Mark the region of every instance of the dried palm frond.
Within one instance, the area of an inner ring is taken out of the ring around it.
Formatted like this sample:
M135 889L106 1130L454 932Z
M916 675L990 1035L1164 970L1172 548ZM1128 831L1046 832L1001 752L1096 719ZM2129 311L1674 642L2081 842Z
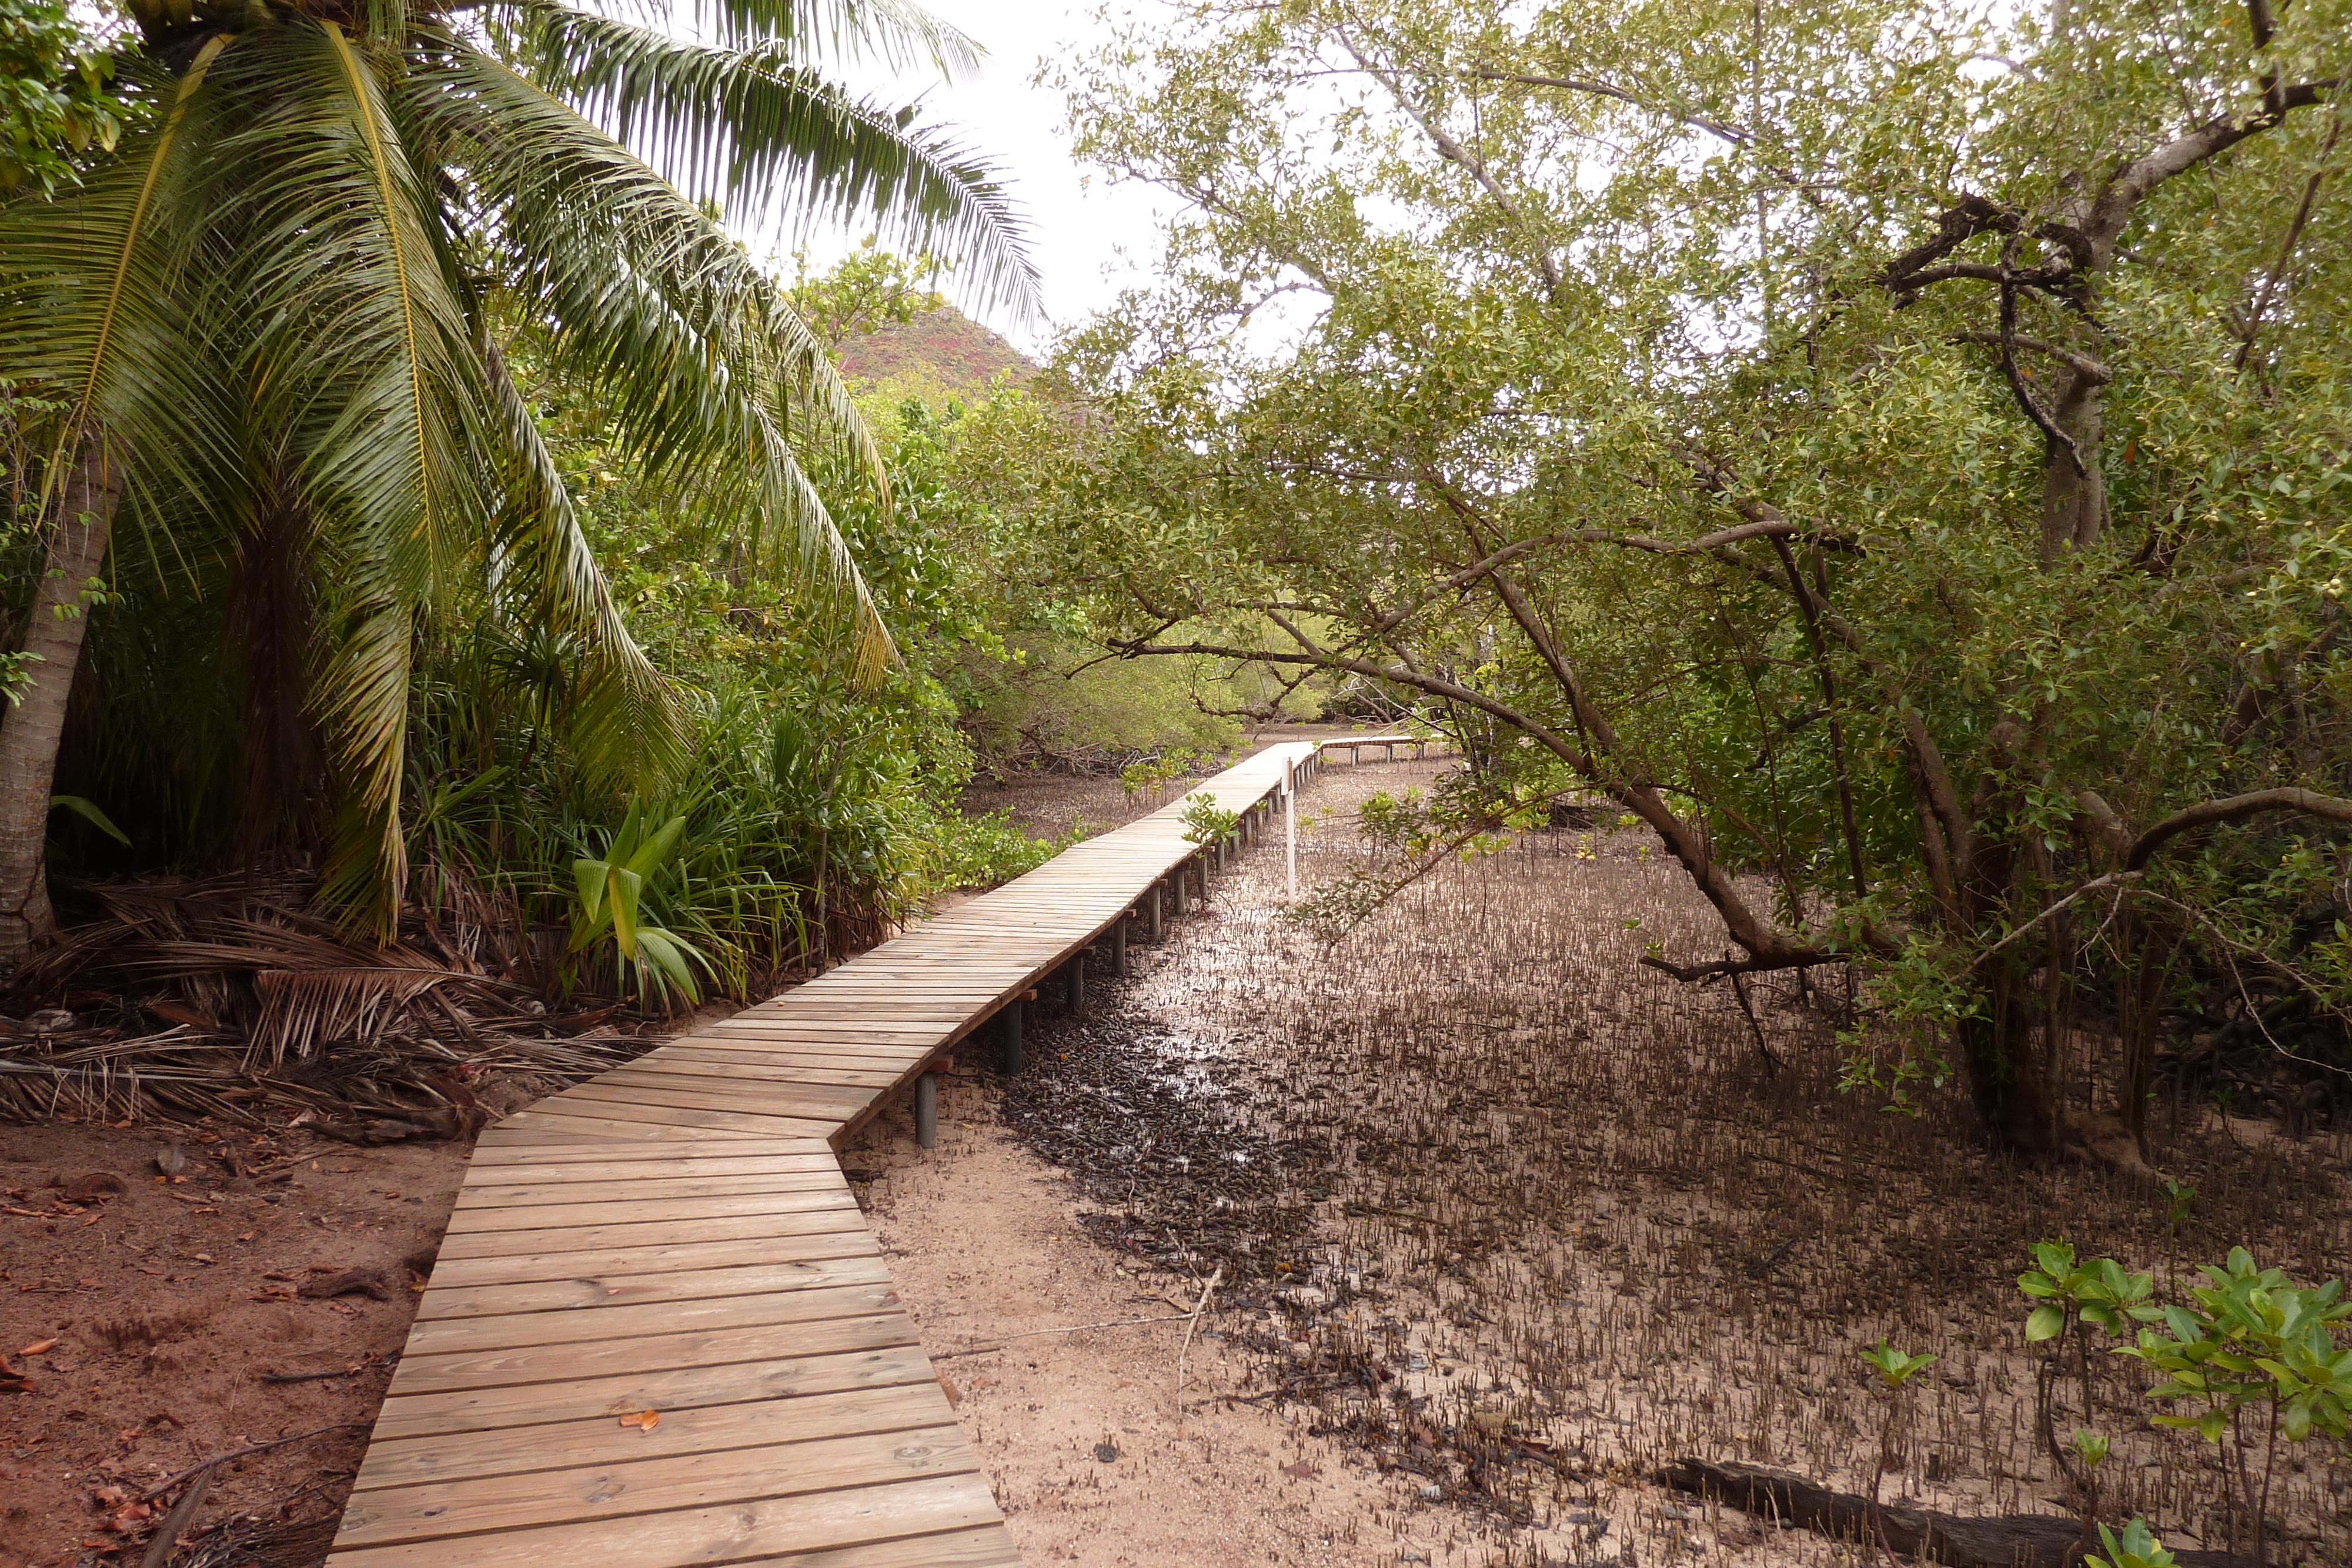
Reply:
M502 1071L573 1080L607 1070L653 1041L604 1025L613 1009L552 1019L530 988L499 977L507 961L481 946L498 915L484 900L467 909L479 921L454 943L428 925L419 933L437 952L409 939L375 946L354 943L310 906L308 881L233 878L86 885L74 891L104 914L73 928L16 977L13 1006L25 1010L68 1002L79 1014L75 1024L56 1032L0 1037L0 1119L210 1117L252 1124L271 1110L452 1131L480 1115L463 1082Z

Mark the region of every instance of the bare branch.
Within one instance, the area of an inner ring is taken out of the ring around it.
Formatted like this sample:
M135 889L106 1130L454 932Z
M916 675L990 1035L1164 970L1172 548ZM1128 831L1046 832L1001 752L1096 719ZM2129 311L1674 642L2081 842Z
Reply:
M2065 450L2077 475L2087 477L2088 472L2078 444L2041 404L2025 383L2015 359L2017 291L2004 257L2000 300L2000 330L1998 336L2000 368L2019 406L2042 433L2052 447Z
M1516 202L1494 178L1481 157L1454 139L1414 99L1394 71L1372 64L1344 27L1333 27L1333 35L1360 69L1383 86L1403 111L1421 128L1441 156L1466 171L1510 221L1525 229L1528 225ZM1556 258L1539 236L1529 234L1536 246L1538 263L1550 294L1557 295L1565 282Z
M1510 85L1550 88L1612 99L1707 132L1737 146L1747 147L1755 140L1751 132L1739 126L1656 103L1631 90L1592 78L1515 73L1488 68L1477 68L1468 74L1478 79Z
M2102 265L2109 256L2137 204L2164 182L2206 162L2248 138L2276 126L2293 110L2329 101L2344 87L2341 79L2333 78L2288 86L2273 83L2266 89L2262 109L2249 114L2223 114L2122 166L2102 189L2083 228Z
M2008 340L2016 348L2042 354L2063 364L2080 379L2091 384L2105 385L2113 380L2113 370L2102 361L2075 350L2036 337L2017 334ZM2000 335L1993 332L1969 331L1953 334L1952 342L1999 346L2003 342Z
M2294 811L2352 824L2352 800L2293 787L2263 790L2201 803L2179 811L2142 833L2132 844L2124 862L2126 872L2142 870L2156 852L2172 838L2197 829L2276 811Z

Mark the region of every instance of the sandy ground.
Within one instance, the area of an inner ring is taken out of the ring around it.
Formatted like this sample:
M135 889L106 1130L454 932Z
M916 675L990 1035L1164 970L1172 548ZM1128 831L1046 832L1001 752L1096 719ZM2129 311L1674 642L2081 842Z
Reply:
M1223 1397L1242 1393L1247 1371L1230 1353L1230 1316L1211 1305L1187 1351L1184 1342L1200 1288L1179 1275L1139 1269L1087 1236L1070 1184L1013 1140L996 1117L994 1093L969 1069L942 1086L940 1143L922 1152L904 1112L879 1119L844 1160L853 1171L876 1176L860 1190L929 1351L954 1388L964 1430L981 1452L1025 1560L1115 1568L1239 1568L1243 1565L1486 1562L1472 1521L1420 1505L1413 1478L1380 1475L1359 1452L1307 1432L1308 1418Z
M295 1133L267 1140L182 1129L0 1125L0 1350L29 1385L0 1401L0 1566L110 1562L154 1526L141 1494L209 1456L303 1433L319 1435L228 1464L216 1478L198 1518L206 1526L232 1523L257 1549L239 1562L315 1562L322 1553L390 1373L382 1363L403 1345L425 1266L436 1247L463 1171L464 1149L449 1144L362 1150ZM304 1295L357 1269L378 1294ZM102 1172L122 1188L74 1201L62 1186ZM187 1161L176 1180L159 1175L154 1157L173 1141ZM267 1378L321 1372L338 1375L276 1384ZM231 1176L223 1155L254 1175Z

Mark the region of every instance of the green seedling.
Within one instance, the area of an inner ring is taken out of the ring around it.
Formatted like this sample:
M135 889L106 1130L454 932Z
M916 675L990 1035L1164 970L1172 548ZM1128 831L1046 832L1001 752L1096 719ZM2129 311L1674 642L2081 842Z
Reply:
M1882 1548L1892 1561L1894 1552L1885 1534L1880 1511L1880 1495L1899 1406L1895 1399L1906 1390L1912 1378L1939 1359L1933 1353L1906 1353L1892 1348L1883 1336L1874 1347L1859 1353L1859 1358L1870 1368L1889 1397L1881 1424L1877 1458L1871 1490L1871 1523Z
M2155 1537L2143 1519L2132 1519L2119 1538L2112 1529L2101 1524L2099 1531L2104 1555L2087 1554L2084 1560L2088 1568L2175 1568L2176 1559Z
M1239 813L1219 807L1213 796L1203 791L1186 797L1181 818L1186 829L1185 837L1188 841L1204 848L1228 838L1239 828Z

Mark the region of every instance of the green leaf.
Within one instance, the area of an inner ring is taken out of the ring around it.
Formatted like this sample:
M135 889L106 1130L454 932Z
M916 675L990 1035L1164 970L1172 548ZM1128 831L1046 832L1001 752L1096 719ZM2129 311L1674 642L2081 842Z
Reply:
M2063 1309L2053 1305L2043 1305L2034 1309L2027 1320L2025 1336L2029 1343L2036 1343L2052 1339L2063 1332L2067 1318Z
M682 814L672 819L653 833L635 853L627 857L628 866L642 877L651 877L669 860L688 825L688 819Z
M581 857L573 862L575 883L581 905L583 921L590 925L601 925L604 917L604 902L610 868L605 861Z
M615 941L624 958L635 961L637 946L639 903L645 880L637 873L624 867L613 867L610 873L610 908Z
M126 848L131 847L131 841L94 802L82 796L59 794L50 797L51 809L66 809L80 817Z

